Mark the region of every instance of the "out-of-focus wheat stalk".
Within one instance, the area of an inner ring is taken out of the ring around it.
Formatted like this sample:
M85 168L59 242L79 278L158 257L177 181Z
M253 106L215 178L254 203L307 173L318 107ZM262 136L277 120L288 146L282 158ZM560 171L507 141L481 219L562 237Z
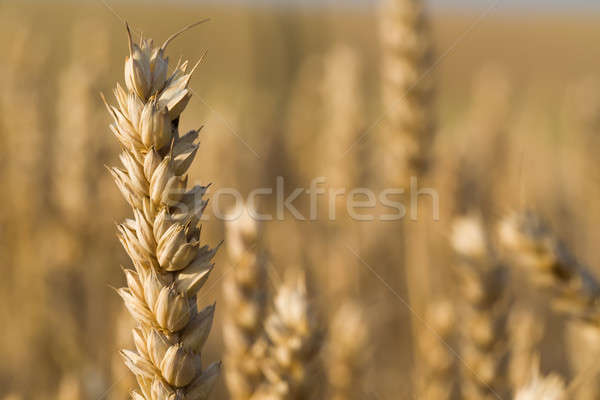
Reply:
M568 322L566 333L566 355L574 376L574 380L577 384L573 386L574 399L583 400L593 400L600 398L600 383L598 379L599 368L598 357L600 354L600 336L597 326L578 320L572 320Z
M369 331L365 313L361 306L354 302L348 301L341 306L334 316L330 324L327 348L327 361L326 368L329 379L330 392L327 398L333 400L357 400L365 397L365 385L367 366L370 360Z
M553 305L558 309L570 315L595 324L600 323L600 311L598 306L600 294L600 285L590 271L579 263L567 249L552 233L543 222L531 212L508 215L499 225L499 238L508 255L518 264L526 268L533 282L540 287L549 289L552 293Z
M48 332L38 328L47 324L47 294L44 280L47 276L48 264L39 262L39 256L43 253L47 237L45 212L47 203L49 164L48 145L53 136L46 131L47 121L43 112L45 71L48 51L45 41L32 30L31 23L23 15L2 9L0 18L7 45L0 67L2 90L0 94L0 122L2 134L1 177L3 184L3 194L1 202L0 251L6 251L2 256L4 264L4 277L0 286L4 294L0 314L3 319L12 323L4 329L4 339L0 343L4 364L21 373L7 384L6 390L14 389L26 393L24 389L34 380L38 386L50 391L54 389L56 376L54 372L38 376L37 369L50 369L50 363L39 355L53 350L46 347L44 339L48 337ZM27 366L36 364L36 370ZM24 302L23 293L27 293L27 298Z
M322 97L319 89L323 74L323 65L321 57L314 55L305 59L301 65L292 86L286 120L286 140L285 145L290 164L290 170L298 174L295 178L305 185L314 178L320 176L321 172L314 161L315 144L318 139L319 130L313 128L307 132L306 126L317 127L322 124Z
M172 74L168 74L169 64L164 52L171 40L194 24L167 39L161 47L155 47L150 39L142 39L139 45L134 43L129 33L129 54L125 63L125 90L118 83L114 93L119 106L107 106L114 119L111 129L123 147L120 159L124 168L109 168L120 191L133 209L134 216L118 226L120 240L133 262L134 269L126 269L127 287L117 290L138 325L133 334L136 351L123 350L121 354L126 364L136 376L141 393L133 390L132 395L134 399L180 398L207 399L220 371L220 362L203 369L200 354L211 328L214 312L214 305L198 310L197 295L213 267L212 260L216 250L200 245L200 231L197 226L207 201L202 199L207 187L196 186L188 191L186 172L196 155L198 131L193 130L180 137L178 130L180 117L192 94L188 86L194 68L188 71L188 62L179 63Z
M473 399L507 398L509 387L507 365L509 349L507 326L508 309L507 298L507 270L496 258L490 240L480 217L475 215L458 217L454 222L452 236L452 245L459 258L459 264L456 270L460 283L461 296L464 300L460 314L463 319L461 347L463 363L461 388L464 398Z
M73 29L70 63L60 76L58 92L57 113L60 117L57 121L56 137L53 143L54 161L53 198L59 212L61 221L71 226L85 225L85 216L91 205L95 210L98 206L95 200L95 185L98 179L92 179L98 176L96 163L99 156L99 147L96 132L101 122L96 106L98 85L107 73L106 60L109 53L109 34L100 21L86 20L77 23ZM82 38L86 35L94 42L95 46L90 46ZM95 36L89 37L90 33Z
M533 361L530 367L531 368L530 379L525 385L518 389L515 395L515 400L565 400L566 398L567 391L563 380L557 375L552 374L547 376L542 376L539 370L539 358L536 357Z
M460 150L457 169L452 172L456 175L450 180L456 184L455 193L455 212L463 214L475 209L480 210L484 219L488 221L496 213L498 204L502 199L503 194L500 189L504 187L507 163L506 159L509 145L507 132L509 128L511 106L510 99L512 90L509 79L501 69L489 66L482 70L474 81L469 109L465 126L461 126L462 133L467 133ZM484 185L483 182L495 182L491 185Z
M224 283L224 295L227 311L224 323L225 363L225 375L228 388L231 398L239 400L250 399L257 389L263 379L261 364L264 350L263 329L267 293L265 260L258 247L258 230L257 223L250 214L249 209L241 207L233 213L233 219L227 223L227 241L232 269L226 276Z
M111 389L107 397L111 400L121 400L127 397L131 389L135 384L135 380L129 372L127 368L122 361L121 356L117 353L113 353L110 362L111 385ZM115 336L114 341L120 348L134 346L131 333L137 326L126 309L121 309L118 314L114 326L114 330Z
M321 88L323 101L323 119L319 141L315 146L316 155L320 175L325 176L329 185L338 188L353 188L360 179L361 170L356 151L349 154L347 152L357 140L363 124L364 107L361 103L361 84L362 65L359 57L355 50L347 45L338 44L323 58L323 79Z
M535 358L536 347L542 338L544 331L543 322L536 316L534 312L524 307L521 308L513 307L508 324L510 334L511 348L511 354L509 368L509 372L512 388L520 388L526 385L533 377L531 376L532 368Z
M423 2L419 0L386 0L381 6L379 32L382 56L381 67L383 120L377 136L377 151L372 152L376 159L373 167L383 179L384 187L403 187L410 193L409 185L425 178L430 166L435 120L432 107L434 81L430 70L432 62L433 50L428 21ZM429 277L428 238L429 224L427 220L406 221L402 232L404 268L409 301L416 315L425 315L429 290ZM415 344L422 328L421 322L413 317L411 325ZM420 202L421 218L430 218L431 206L425 202ZM415 363L417 375L421 374L419 347L415 345Z
M76 376L72 375L67 375L62 378L60 383L58 391L56 397L57 400L80 400L84 398L83 391L81 387L81 382Z
M310 399L319 381L314 376L315 357L321 345L321 335L317 328L316 318L308 299L305 278L303 274L296 276L290 273L278 291L274 300L273 308L265 323L265 329L268 340L268 347L262 369L265 375L266 381L252 398L254 400L277 400L282 399L291 400Z
M454 307L448 300L439 300L429 303L425 319L428 329L423 330L417 340L420 354L422 358L420 364L421 370L418 376L417 389L419 399L430 400L436 400L453 399L457 396L456 361L454 356L449 349L455 329L456 317Z

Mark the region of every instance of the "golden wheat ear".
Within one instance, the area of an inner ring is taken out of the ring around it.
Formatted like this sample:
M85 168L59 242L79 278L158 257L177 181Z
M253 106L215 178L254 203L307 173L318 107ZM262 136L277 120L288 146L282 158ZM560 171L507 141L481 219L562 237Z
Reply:
M109 168L118 187L133 210L133 217L118 225L118 236L133 264L133 269L125 270L127 286L117 290L138 326L132 331L136 351L122 350L121 354L126 364L136 377L140 389L131 393L134 399L180 398L207 399L220 372L220 362L203 369L200 354L210 332L215 309L214 304L199 310L197 303L197 293L206 281L213 266L212 260L217 250L200 245L200 230L198 225L206 201L201 198L206 189L202 187L187 188L187 172L197 152L197 132L193 131L181 137L173 121L178 121L192 94L188 86L191 75L185 61L168 77L168 58L148 38L135 44L127 27L130 53L125 62L125 89L118 84L115 90L117 106L107 105L114 121L110 128L124 149L120 155L122 166ZM181 31L166 40L164 47Z

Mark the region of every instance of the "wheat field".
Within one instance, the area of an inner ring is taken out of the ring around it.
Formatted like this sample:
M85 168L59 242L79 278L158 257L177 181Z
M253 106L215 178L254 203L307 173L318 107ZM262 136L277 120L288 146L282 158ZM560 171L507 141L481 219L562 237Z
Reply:
M334 1L318 5L118 1L54 2L9 0L0 4L0 83L0 175L4 190L0 200L0 255L4 276L0 281L0 399L114 400L118 399L347 400L446 399L591 400L600 398L600 263L595 241L600 233L600 175L596 171L600 132L600 14L577 11L441 10L419 0L382 0L363 7Z

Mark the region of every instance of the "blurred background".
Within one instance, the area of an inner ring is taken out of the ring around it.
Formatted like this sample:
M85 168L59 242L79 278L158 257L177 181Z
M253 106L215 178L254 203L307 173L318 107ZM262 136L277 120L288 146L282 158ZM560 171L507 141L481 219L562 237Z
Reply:
M110 96L117 81L123 83L123 62L128 52L124 23L159 42L185 24L208 17L212 20L171 43L169 52L172 62L182 56L194 62L208 53L192 80L193 97L182 120L183 131L203 125L199 154L191 170L191 182L212 183L212 191L231 186L244 194L257 187L275 187L276 176L284 177L287 191L308 186L314 177L325 175L332 186L350 185L377 188L389 186L377 161L387 148L376 138L383 111L381 96L381 49L378 31L379 5L376 1L159 1L143 2L108 0L70 2L6 0L0 3L0 149L1 201L0 214L0 255L3 276L0 281L0 397L31 399L124 399L134 380L117 355L119 348L130 345L131 319L113 288L125 284L121 268L130 262L115 236L115 224L131 214L103 165L116 165L119 147L108 128L110 118L98 94ZM427 184L440 194L440 218L429 229L428 256L433 297L443 299L459 296L450 271L455 263L449 243L453 215L476 207L489 222L510 210L532 208L551 222L553 228L586 265L600 265L596 242L600 233L599 188L597 161L600 141L600 7L597 1L510 0L493 2L469 0L433 0L427 6L436 57L429 74L435 79L433 163ZM301 266L309 272L312 297L324 322L340 303L338 294L360 301L367 310L371 358L364 374L365 399L415 399L411 312L401 300L411 290L404 273L402 237L397 231L399 222L355 221L343 216L336 220L296 221L289 215L283 220L264 223L264 247L270 257L271 285L289 266ZM543 371L557 371L569 380L574 376L564 318L548 311L543 301L527 293L526 286L516 276L509 286L520 304L537 314L546 328L539 345ZM217 255L217 266L199 299L204 304L221 301L221 280L231 266L224 250ZM212 361L222 357L221 323L223 310L217 306L216 320L203 357ZM212 218L203 224L204 239L214 246L224 238L223 222ZM229 398L222 378L214 398ZM267 197L261 207L274 210L274 199ZM307 205L300 199L297 208L306 210Z

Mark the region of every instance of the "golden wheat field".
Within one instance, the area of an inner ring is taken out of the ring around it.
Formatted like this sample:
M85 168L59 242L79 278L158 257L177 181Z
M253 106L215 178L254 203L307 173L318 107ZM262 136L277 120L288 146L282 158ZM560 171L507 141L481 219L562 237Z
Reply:
M116 1L53 2L12 0L0 3L0 264L0 400L56 399L63 400L221 400L455 400L591 400L600 398L600 225L598 156L600 140L600 13L577 9L517 11L485 6L455 10L431 6L419 0L384 0L361 5L332 2L320 3Z

